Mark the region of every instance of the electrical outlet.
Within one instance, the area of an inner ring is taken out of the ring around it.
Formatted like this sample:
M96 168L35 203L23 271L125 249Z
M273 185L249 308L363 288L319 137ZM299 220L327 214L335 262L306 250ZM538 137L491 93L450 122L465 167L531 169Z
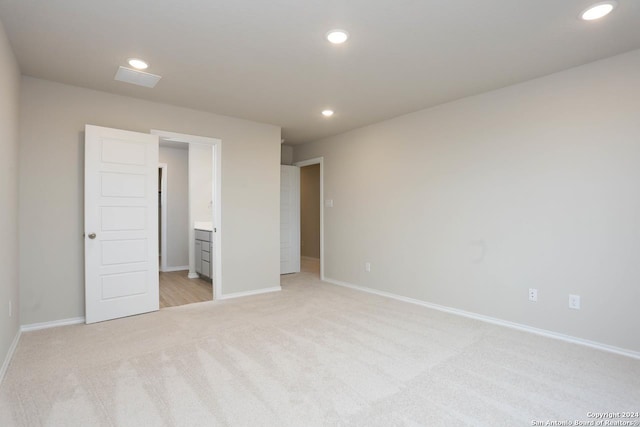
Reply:
M529 288L529 301L536 302L537 302L538 298L538 293L537 289L533 288Z
M569 295L569 308L574 309L580 309L581 307L580 296L578 295Z
M367 272L371 272L371 264L370 262L366 262L365 265L365 271Z
M332 199L326 199L325 202L325 207L330 208L332 208L334 206L333 201Z
M9 304L9 317L12 317L12 302L10 299Z

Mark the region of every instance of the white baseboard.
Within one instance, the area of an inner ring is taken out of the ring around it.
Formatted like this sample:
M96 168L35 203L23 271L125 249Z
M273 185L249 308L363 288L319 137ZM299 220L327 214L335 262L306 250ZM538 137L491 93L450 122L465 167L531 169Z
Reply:
M189 266L188 265L186 266L182 266L166 267L163 269L160 270L163 272L171 272L180 271L189 270Z
M593 348L608 352L630 357L636 359L640 359L640 352L617 347L606 344L588 340L526 325L508 321L458 309L431 303L424 301L366 287L352 284L325 277L324 281L336 285L393 299L421 306L440 311L510 328L568 342Z
M280 291L283 289L279 286L273 287L243 292L239 292L228 294L224 294L217 298L217 300L223 300L236 298L248 296L257 295L267 293Z
M21 330L18 330L10 347L8 351L0 369L0 384L2 384L4 378L12 359L20 338L21 336Z
M190 279L195 279L201 277L197 274L199 273L189 273L187 277Z
M30 324L21 326L21 332L26 332L39 330L62 326L78 324L85 323L85 317L77 317L75 318L63 319L54 321L38 323Z

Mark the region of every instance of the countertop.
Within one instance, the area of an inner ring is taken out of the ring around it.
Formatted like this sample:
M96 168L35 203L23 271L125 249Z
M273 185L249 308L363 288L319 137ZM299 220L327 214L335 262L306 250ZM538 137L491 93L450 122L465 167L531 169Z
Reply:
M207 231L213 231L213 227L212 222L207 222L197 221L195 222L194 223L194 227L196 230Z

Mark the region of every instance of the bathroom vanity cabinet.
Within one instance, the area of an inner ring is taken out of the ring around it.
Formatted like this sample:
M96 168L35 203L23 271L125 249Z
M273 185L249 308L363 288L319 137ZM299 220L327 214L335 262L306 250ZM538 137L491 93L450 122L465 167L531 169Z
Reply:
M215 246L212 237L212 231L195 229L195 268L197 273L207 278L214 279L213 268Z

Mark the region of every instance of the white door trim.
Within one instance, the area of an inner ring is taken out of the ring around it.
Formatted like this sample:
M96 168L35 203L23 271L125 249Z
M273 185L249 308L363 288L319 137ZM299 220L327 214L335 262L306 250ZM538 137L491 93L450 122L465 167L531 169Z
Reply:
M301 168L302 167L318 164L320 165L320 279L325 281L325 264L324 241L324 164L324 157L317 157L306 160L293 163L293 165Z
M168 198L167 191L168 187L167 182L168 165L165 163L159 163L159 169L162 169L162 176L160 188L161 190L161 201L160 199L161 207L161 243L160 254L161 260L160 271L163 272L167 271L167 256L168 252L167 247L167 214Z
M223 295L222 290L223 277L222 264L222 238L223 230L221 202L222 198L222 170L221 166L222 144L222 139L201 136L178 133L163 130L151 129L150 134L167 139L174 139L181 142L210 145L213 147L212 153L215 166L215 182L213 188L212 200L214 200L214 218L212 218L213 227L216 229L215 238L216 251L215 249L216 276L214 283L213 298L217 299Z

